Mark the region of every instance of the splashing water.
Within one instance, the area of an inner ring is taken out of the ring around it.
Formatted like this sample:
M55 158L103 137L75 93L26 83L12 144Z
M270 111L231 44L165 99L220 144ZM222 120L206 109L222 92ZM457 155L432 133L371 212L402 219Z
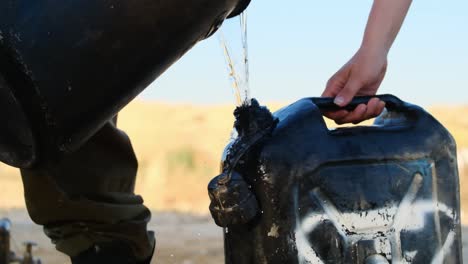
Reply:
M241 39L242 50L241 55L236 54L233 49L229 46L230 42L226 40L223 29L222 28L218 34L220 44L223 51L226 63L230 81L233 88L237 106L246 105L250 104L249 72L248 50L247 37L247 16L246 11L239 16L240 23ZM241 63L239 64L236 63L239 56Z

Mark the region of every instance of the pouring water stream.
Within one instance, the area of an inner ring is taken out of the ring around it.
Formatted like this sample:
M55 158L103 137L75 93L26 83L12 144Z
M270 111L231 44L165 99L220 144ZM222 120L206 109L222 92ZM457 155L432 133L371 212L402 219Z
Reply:
M247 13L243 12L239 17L241 35L242 55L235 54L229 45L230 44L234 44L228 41L225 37L223 30L221 29L218 35L220 44L223 51L231 84L234 91L235 98L237 106L246 105L250 104L249 72L248 48L247 29ZM240 64L237 64L237 61L240 61Z

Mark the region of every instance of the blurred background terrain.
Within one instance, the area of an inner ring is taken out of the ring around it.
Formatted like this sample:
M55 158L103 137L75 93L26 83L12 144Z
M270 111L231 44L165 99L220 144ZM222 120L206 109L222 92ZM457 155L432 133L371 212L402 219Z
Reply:
M230 136L233 122L233 105L205 106L161 103L137 100L126 107L120 114L118 124L131 138L139 160L139 171L135 191L143 196L147 206L151 208L154 214L151 228L157 232L159 263L222 263L223 256L222 247L222 230L215 226L209 215L208 207L209 201L206 189L207 184L218 172L221 153ZM20 177L16 169L2 165L0 169L0 217L9 217L13 220L14 240L14 249L21 250L20 241L33 240L39 242L38 255L43 257L46 263L69 263L64 256L56 253L48 240L42 233L41 228L31 223L24 208L23 191ZM462 208L462 222L468 226L468 138L468 118L458 118L468 114L468 106L436 106L427 109L448 128L457 141L460 172ZM274 103L268 105L272 111L287 104Z

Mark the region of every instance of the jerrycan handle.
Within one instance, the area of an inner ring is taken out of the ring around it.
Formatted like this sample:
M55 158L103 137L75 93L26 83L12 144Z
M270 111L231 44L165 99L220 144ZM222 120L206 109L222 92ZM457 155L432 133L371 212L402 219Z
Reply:
M407 127L420 127L426 122L430 121L430 115L418 106L406 102L391 94L382 94L384 95L366 96L357 96L347 105L344 108L334 104L334 98L326 97L322 97L310 98L311 100L320 111L335 111L344 109L350 111L355 109L359 104L366 104L373 98L378 98L386 103L385 107L389 113L394 113L398 115L391 115L379 120L377 124L382 128L383 125L387 129L401 129ZM322 119L323 124L326 126L324 120Z
M310 98L313 102L320 110L325 111L329 111L346 110L351 111L355 109L358 105L362 104L366 104L373 98L377 98L386 103L385 107L390 111L403 111L407 110L407 104L395 96L388 94L382 94L384 95L366 96L358 96L354 97L352 101L347 105L343 107L338 106L334 102L334 98L330 97L318 97Z

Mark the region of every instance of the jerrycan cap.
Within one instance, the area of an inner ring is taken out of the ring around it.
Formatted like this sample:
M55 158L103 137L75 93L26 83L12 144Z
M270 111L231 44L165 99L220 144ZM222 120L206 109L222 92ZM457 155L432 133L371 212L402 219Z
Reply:
M252 99L250 104L245 104L237 108L234 113L236 120L234 126L239 135L227 151L228 153L223 164L222 173L211 181L208 186L208 191L211 202L209 207L216 224L222 227L226 227L232 225L246 224L252 220L258 215L259 209L259 205L251 186L240 172L235 170L238 164L251 149L258 144L272 132L278 122L267 108L260 106L256 100Z
M225 227L232 225L244 224L247 223L255 217L259 210L259 206L255 196L252 191L251 188L239 173L233 171L229 177L224 173L216 177L209 183L208 188L209 196L212 201L209 208L213 218L218 226Z

